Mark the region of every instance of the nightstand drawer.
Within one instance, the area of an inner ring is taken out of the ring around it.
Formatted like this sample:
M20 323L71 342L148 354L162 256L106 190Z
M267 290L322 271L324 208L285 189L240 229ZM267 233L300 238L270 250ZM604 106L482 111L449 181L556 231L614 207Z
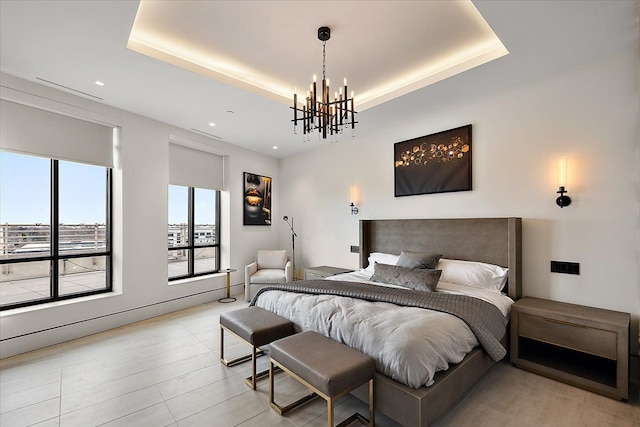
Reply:
M617 335L615 332L587 327L580 325L518 312L518 335L522 337L528 338L606 358L612 360L616 360L617 342Z

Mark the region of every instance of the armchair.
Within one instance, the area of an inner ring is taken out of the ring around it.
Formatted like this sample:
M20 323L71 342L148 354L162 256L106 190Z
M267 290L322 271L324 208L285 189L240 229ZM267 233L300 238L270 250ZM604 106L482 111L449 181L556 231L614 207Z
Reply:
M257 250L256 261L250 264L245 267L245 300L250 301L257 291L262 287L274 284L280 284L292 281L292 267L285 250Z

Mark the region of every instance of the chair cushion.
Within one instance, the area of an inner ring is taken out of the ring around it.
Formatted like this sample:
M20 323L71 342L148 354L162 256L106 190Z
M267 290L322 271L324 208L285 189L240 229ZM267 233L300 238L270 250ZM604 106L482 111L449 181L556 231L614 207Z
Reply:
M265 269L279 269L284 270L285 266L287 262L287 255L285 250L260 250L257 252L257 256L256 260L258 265L258 270Z
M263 346L273 341L295 333L294 326L292 322L276 314L258 307L253 306L219 314L220 316L220 324L236 334L241 338L257 347Z
M281 269L262 269L250 276L250 283L261 284L275 284L286 283L285 271Z
M375 371L375 363L373 359L366 355L345 345L312 331L307 331L280 339L271 343L270 348L270 357L306 381L327 396L332 397L360 385L373 378Z

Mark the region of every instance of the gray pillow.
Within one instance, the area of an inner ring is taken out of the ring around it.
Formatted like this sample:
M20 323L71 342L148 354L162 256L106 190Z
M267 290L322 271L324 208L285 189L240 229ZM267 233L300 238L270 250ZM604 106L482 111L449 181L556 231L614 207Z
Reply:
M430 254L417 252L407 251L401 251L400 256L396 264L398 266L411 268L428 269L435 269L437 265L439 260L443 256L440 254Z
M429 269L415 269L384 264L380 264L376 262L374 265L374 273L371 279L373 281L397 285L412 289L426 291L435 291L442 271Z

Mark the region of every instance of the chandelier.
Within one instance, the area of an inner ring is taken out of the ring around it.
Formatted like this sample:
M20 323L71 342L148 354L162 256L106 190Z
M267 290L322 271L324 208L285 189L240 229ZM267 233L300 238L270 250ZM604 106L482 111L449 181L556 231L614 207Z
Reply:
M316 74L314 77L301 108L298 103L297 89L294 90L293 105L293 113L294 133L297 133L298 124L302 125L304 140L309 141L311 132L318 131L318 137L324 139L328 136L335 138L347 128L351 127L353 137L355 133L355 124L354 95L348 96L346 77L344 81L344 87L335 92L332 101L330 93L330 81L326 77L326 41L330 39L330 28L325 26L318 29L318 38L323 44L322 93L317 92Z

